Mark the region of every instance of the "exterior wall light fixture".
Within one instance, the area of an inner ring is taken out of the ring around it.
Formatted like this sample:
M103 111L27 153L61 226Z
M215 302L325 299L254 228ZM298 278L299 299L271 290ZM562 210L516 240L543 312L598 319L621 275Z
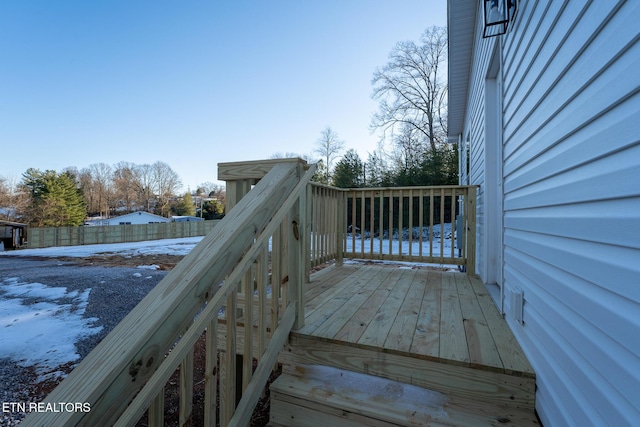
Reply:
M512 22L515 16L517 5L517 0L483 0L483 38L497 36L506 33L509 23Z

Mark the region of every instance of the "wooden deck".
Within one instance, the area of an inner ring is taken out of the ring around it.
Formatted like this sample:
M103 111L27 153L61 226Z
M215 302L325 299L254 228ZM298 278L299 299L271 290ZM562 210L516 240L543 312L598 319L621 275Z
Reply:
M304 327L291 332L288 347L280 355L284 373L290 375L274 387L277 397L286 387L293 388L290 378L301 377L315 366L329 366L349 372L362 373L432 390L447 397L449 411L457 408L468 414L449 425L474 425L479 421L473 416L478 415L490 425L496 420L509 425L534 425L535 373L513 335L480 280L462 273L440 271L424 267L353 263L326 269L313 275L306 291L306 314ZM285 423L275 415L274 424L297 425L288 418ZM300 405L300 399L291 397L284 405Z

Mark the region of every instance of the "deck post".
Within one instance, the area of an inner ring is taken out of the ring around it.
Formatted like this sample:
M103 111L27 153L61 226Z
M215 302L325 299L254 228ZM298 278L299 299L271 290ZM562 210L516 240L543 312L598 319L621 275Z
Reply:
M337 231L336 236L337 242L336 265L340 266L343 265L344 251L344 243L346 223L346 215L345 204L346 192L341 190L337 194Z
M225 211L227 213L247 194L251 187L251 185L255 185L255 180L245 179L241 180L232 180L226 181Z
M313 265L313 262L311 258L312 254L311 246L313 243L311 232L312 217L311 219L312 211L313 187L309 184L307 184L305 198L305 208L303 217L304 231L303 251L304 275L304 283L309 283L310 279L310 272Z
M296 162L298 180L304 173L303 165L307 163L300 159L272 159L274 160L227 163L219 163L219 178L226 181L226 190L225 211L227 215L239 201L248 194L252 186L265 176L275 164L284 162L288 163ZM221 372L228 374L220 376L221 387L225 386L228 392L220 394L221 400L226 405L221 405L221 420L225 425L233 415L238 399L238 390L243 390L248 381L246 369L236 372L236 367L246 365L243 355L236 355L235 348L235 320L243 315L243 309L237 306L237 294L233 294L227 301L227 307L233 307L236 311L229 314L232 321L226 326L232 330L227 332L227 345L225 357L220 358ZM285 269L280 267L283 254L278 251L273 253L272 261L278 265L273 268L274 273L281 272ZM290 285L289 289L294 288L296 281L291 280L293 275L289 271ZM251 287L246 278L238 285L239 291L242 285ZM249 332L244 340L252 339ZM274 296L279 294L274 286ZM287 230L281 228L280 233ZM285 239L284 246L288 243ZM279 239L274 239L274 243Z
M468 233L467 231L466 254L466 273L470 275L475 275L476 245L476 194L477 188L474 186L467 188L467 195L466 200L468 217L467 221Z
M289 216L288 249L288 273L289 281L287 289L288 293L288 301L293 301L296 305L296 314L294 324L295 329L301 328L304 324L304 295L303 282L306 275L304 271L306 264L304 260L305 252L304 247L309 244L305 236L306 224L306 196L307 192L305 191L300 196L298 200L291 209ZM304 173L303 165L298 165L297 170L298 179L300 179Z

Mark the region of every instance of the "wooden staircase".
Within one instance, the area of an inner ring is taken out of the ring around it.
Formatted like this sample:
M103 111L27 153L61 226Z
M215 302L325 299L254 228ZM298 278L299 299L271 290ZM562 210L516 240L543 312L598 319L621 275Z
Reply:
M386 276L387 270L374 270L367 266L360 268L346 266L324 274L323 279L311 283L308 291L306 327L290 332L288 344L279 356L284 372L271 386L271 425L296 426L539 426L535 411L535 374L507 326L477 279L460 274L416 271L394 272ZM398 306L398 313L387 316L407 278L434 291L441 296L426 299L408 313L406 309L417 297L410 291ZM421 351L428 346L420 344L427 319L440 326L429 339L439 341L438 353ZM393 332L399 330L414 343L411 347L396 345L400 341ZM322 281L338 277L345 286L341 291ZM367 332L353 333L357 329L386 335L386 339L370 340ZM453 339L463 343L464 350L449 353ZM389 295L377 308L371 306L382 291ZM327 329L338 330L336 323L343 324L342 333L328 334ZM364 320L363 312L373 312L368 326ZM408 321L406 315L411 314L421 313L417 320ZM461 311L459 316L450 314L457 303ZM455 299L445 289L456 290Z

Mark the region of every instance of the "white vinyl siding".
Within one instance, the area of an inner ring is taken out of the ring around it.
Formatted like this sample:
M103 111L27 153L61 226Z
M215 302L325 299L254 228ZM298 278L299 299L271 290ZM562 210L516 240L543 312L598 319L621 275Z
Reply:
M640 26L640 1L536 1L520 2L514 27L502 38L503 82L504 281L506 318L536 370L538 387L536 407L545 426L568 425L640 425ZM491 42L477 37L475 46L464 135L471 134L471 184L483 184L483 87ZM510 318L510 291L517 287L524 291L524 325ZM481 187L478 203L478 231L483 215ZM482 267L482 253L478 254L478 269ZM485 238L479 236L479 251Z
M486 282L487 278L486 258L488 241L485 231L487 225L485 199L486 188L485 181L485 93L484 88L486 75L497 38L484 39L476 36L474 50L476 54L473 59L470 85L468 111L471 114L466 117L465 134L470 136L470 164L469 183L475 185L479 185L476 203L476 228L477 232L476 243L476 272L482 280ZM476 34L482 34L482 24L481 19L476 25ZM477 3L479 9L482 3Z

